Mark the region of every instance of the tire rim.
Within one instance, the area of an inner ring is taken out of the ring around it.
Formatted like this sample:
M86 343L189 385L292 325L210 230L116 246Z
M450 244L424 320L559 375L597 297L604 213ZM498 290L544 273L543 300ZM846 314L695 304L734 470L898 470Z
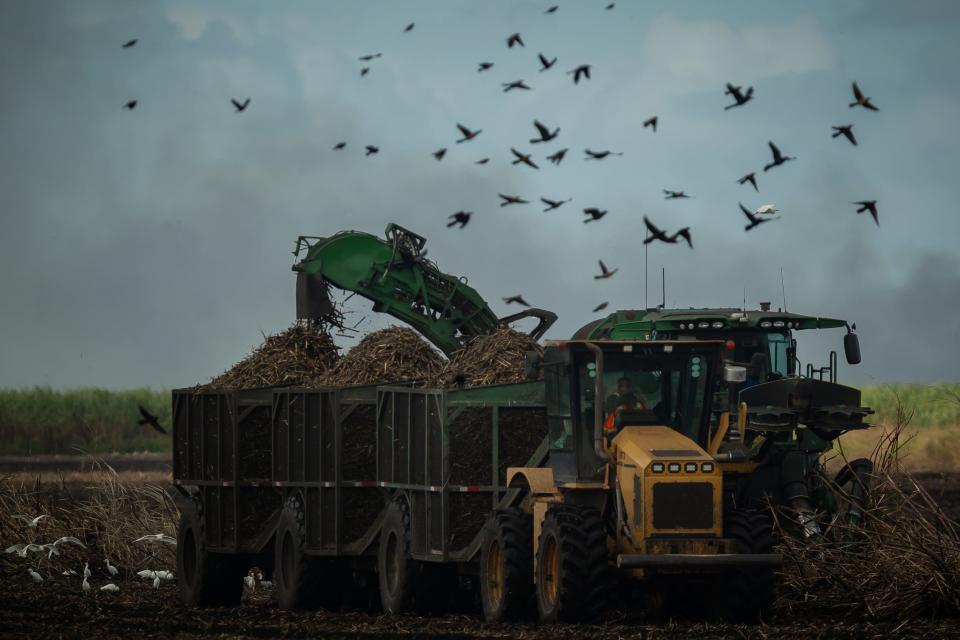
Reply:
M500 541L492 540L488 548L486 567L486 582L488 601L491 609L495 610L500 607L503 597L504 592L503 575Z
M400 555L398 547L398 537L395 531L390 531L387 536L385 559L386 584L389 594L395 594L399 580L400 566Z
M198 555L196 538L192 529L188 529L185 533L183 544L183 569L185 581L190 585L195 581L195 577L197 573L197 557Z
M539 590L542 595L543 602L547 609L553 609L557 603L559 591L560 571L560 559L559 546L554 536L549 536L545 541L540 566L538 585Z
M293 535L289 530L284 532L281 544L281 582L284 589L289 591L292 585L292 577L294 570L295 559Z

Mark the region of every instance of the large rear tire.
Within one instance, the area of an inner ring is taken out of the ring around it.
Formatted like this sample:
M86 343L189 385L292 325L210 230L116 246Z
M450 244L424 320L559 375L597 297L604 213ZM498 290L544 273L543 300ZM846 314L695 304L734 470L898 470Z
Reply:
M285 502L279 519L275 537L274 582L274 594L280 608L286 610L296 610L311 609L320 606L330 609L336 608L340 603L340 595L343 591L343 585L334 560L308 555L306 551L305 512L300 496L289 496Z
M248 568L247 558L243 556L213 553L207 550L202 502L192 497L181 510L177 534L177 578L179 595L183 604L189 607L235 606L240 603L243 590L242 579Z
M380 598L383 611L390 614L397 614L411 611L415 603L415 591L420 575L420 564L411 557L410 548L410 519L409 506L405 500L399 499L390 504L382 526L378 556L378 567Z
M776 596L776 581L774 568L739 568L731 569L723 574L722 602L721 617L733 622L756 623L763 619L771 609ZM725 537L734 539L736 543L736 553L753 554L773 553L775 544L771 517L766 511L752 510L731 510L725 517Z
M610 581L605 527L598 510L578 505L554 504L548 510L540 533L537 556L536 583L537 606L540 620L546 623L591 621L599 617L605 607Z
M532 553L532 518L519 509L510 508L498 510L491 515L485 526L481 554L480 577L480 593L483 612L487 621L494 622L517 620L528 615L532 607L534 591Z

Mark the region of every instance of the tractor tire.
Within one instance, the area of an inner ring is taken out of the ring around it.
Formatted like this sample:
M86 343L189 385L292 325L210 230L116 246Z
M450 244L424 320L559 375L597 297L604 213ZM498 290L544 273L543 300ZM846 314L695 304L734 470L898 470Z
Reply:
M875 467L870 459L860 458L847 463L836 475L833 482L834 490L841 494L843 498L840 510L834 516L834 525L835 537L841 542L855 540L864 521L864 511L867 506L872 485L872 474Z
M390 504L381 529L377 564L378 568L380 597L383 613L398 614L412 611L416 603L416 596L422 571L422 565L411 557L410 546L410 513L408 503L402 499L397 499Z
M519 509L508 508L495 511L487 520L481 550L480 577L480 592L482 608L485 619L489 622L511 621L523 618L530 613L534 593L532 551L532 517Z
M755 623L761 621L771 608L776 596L776 581L774 569L770 567L758 568L748 568L744 567L731 569L723 573L720 592L724 595L719 615L730 622ZM754 510L734 510L725 515L725 537L736 541L736 553L756 554L773 552L776 541L774 536L771 517L766 511Z
M607 535L600 513L593 508L568 504L554 504L548 510L541 529L537 553L536 584L537 607L540 619L543 623L572 622L588 622L596 619L606 606L611 577L608 564Z
M273 581L275 599L282 610L305 610L320 607L335 609L340 603L339 595L343 589L343 585L333 560L306 554L306 515L301 498L295 495L287 498L280 515L275 536Z
M191 498L181 511L177 534L177 579L179 595L182 603L188 607L235 606L240 603L243 591L243 578L248 568L247 558L239 555L214 553L207 550L205 531L205 522L202 503L197 498Z

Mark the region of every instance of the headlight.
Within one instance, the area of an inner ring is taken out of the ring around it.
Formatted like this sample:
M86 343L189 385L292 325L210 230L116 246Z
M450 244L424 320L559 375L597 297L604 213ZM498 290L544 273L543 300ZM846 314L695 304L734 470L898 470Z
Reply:
M776 328L783 328L785 325L784 321L780 320L778 320L773 322L773 326Z
M702 322L698 322L697 327L700 328L705 329L710 327L710 323L706 321L700 321Z
M679 462L674 462L676 463L669 463L668 466L668 471L671 473L679 473L681 468L681 466Z
M651 465L651 469L653 473L662 473L664 470L664 464L659 462L656 462Z
M724 327L724 323L721 321L714 321L711 326L715 329L721 329Z
M697 467L696 463L692 462L689 462L684 465L684 471L688 473L694 473L697 471Z
M701 471L705 473L712 473L714 469L714 464L710 462L706 462L701 464Z
M769 320L765 320L760 322L759 326L762 328L767 328L771 327L771 323Z
M685 323L681 323L680 322L679 327L681 330L685 330L686 329L686 325Z

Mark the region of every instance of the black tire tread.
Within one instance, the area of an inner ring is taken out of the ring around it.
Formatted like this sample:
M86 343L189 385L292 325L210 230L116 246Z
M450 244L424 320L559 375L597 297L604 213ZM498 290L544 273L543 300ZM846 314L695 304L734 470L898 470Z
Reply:
M724 589L725 603L723 608L720 612L721 616L732 621L754 623L764 618L772 607L776 597L776 574L772 568L734 568L725 573ZM772 553L776 543L771 516L766 511L760 510L733 510L725 515L725 537L737 540L737 553Z
M485 618L489 622L512 621L519 620L529 615L534 597L533 572L532 533L533 526L532 517L520 509L511 507L496 510L489 518L486 527L488 536L495 536L499 538L504 575L504 596L499 610L488 610L486 597L482 599ZM486 560L483 556L482 563L481 576L485 575ZM486 589L486 584L482 581L480 589ZM486 549L485 542L483 553L485 557Z
M243 591L242 577L246 566L246 558L242 556L214 553L206 550L205 519L202 501L193 495L181 513L180 527L184 526L186 520L195 517L197 524L194 534L198 543L196 584L193 590L180 589L181 599L185 605L198 607L235 606L240 603ZM178 564L177 569L178 581L187 579L182 567L180 553L181 546L180 531L178 531ZM187 510L194 510L192 515Z

